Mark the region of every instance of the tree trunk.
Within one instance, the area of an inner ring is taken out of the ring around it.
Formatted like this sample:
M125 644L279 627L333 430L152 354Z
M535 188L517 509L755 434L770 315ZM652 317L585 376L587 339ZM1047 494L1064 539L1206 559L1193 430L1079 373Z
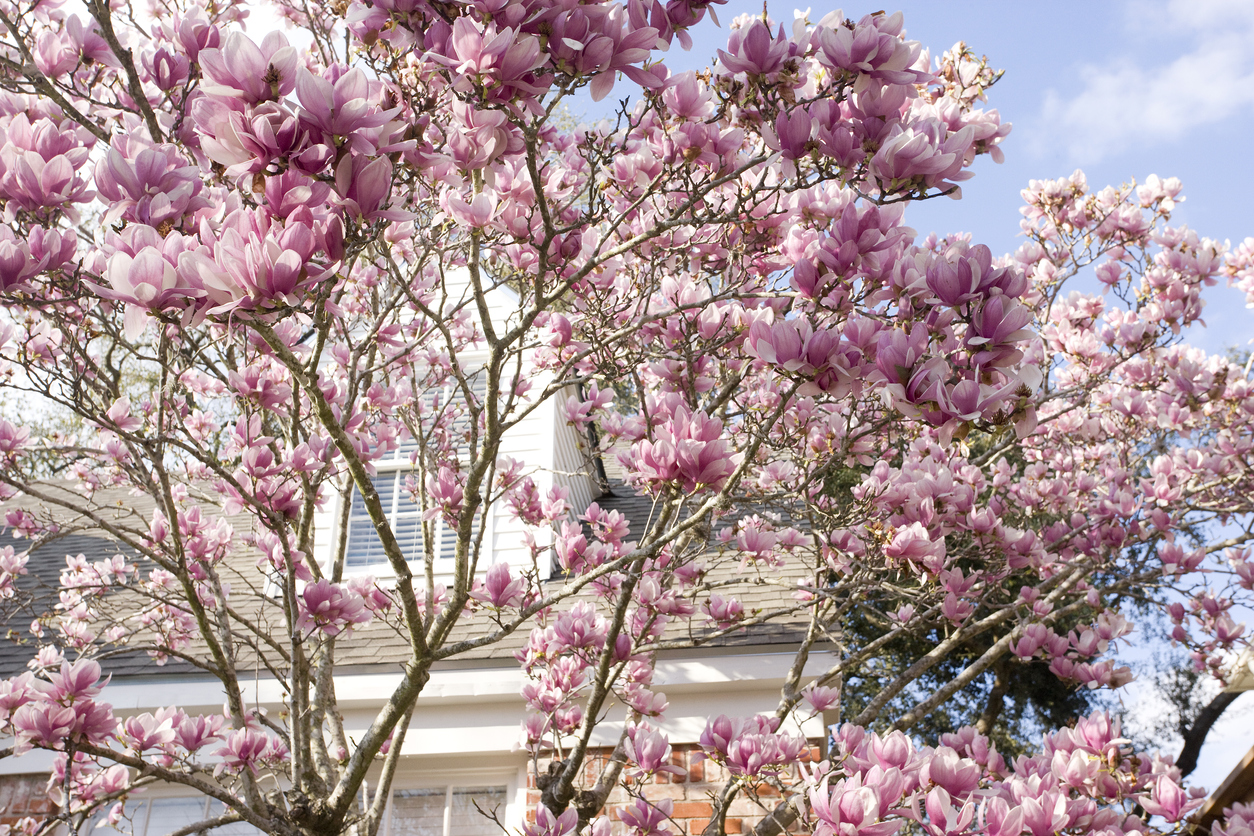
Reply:
M975 726L976 730L981 734L986 736L990 734L1004 707L1005 697L1009 689L1011 680L1008 660L1003 659L993 666L994 680L992 688L988 695L985 707Z

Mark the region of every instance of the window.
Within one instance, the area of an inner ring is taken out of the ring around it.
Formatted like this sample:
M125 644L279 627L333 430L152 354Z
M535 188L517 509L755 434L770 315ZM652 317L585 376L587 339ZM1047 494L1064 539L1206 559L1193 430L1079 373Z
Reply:
M483 814L494 814L504 823L506 802L506 786L452 786L397 790L393 792L387 820L387 831L380 836L499 836L501 829L494 820Z
M130 825L123 821L112 827L106 821L106 814L99 816L90 832L91 836L116 836L123 833L132 836L161 836L221 815L224 809L222 803L205 797L150 798L141 802L127 804ZM261 832L251 825L243 822L236 822L206 832L215 836L255 836Z
M422 509L405 489L409 477L418 480L426 477L411 464L411 456L419 447L418 441L411 438L386 456L375 462L376 474L372 481L399 545L409 560L421 561L425 554L422 524ZM469 460L468 440L471 419L460 386L451 384L423 395L421 419L426 433L438 422L446 427L461 458ZM387 564L384 552L360 493L354 488L349 511L347 547L345 563L348 568L363 568ZM431 525L435 540L433 547L437 568L450 572L457 541L456 530L439 519ZM476 374L469 380L473 393L481 403L486 394L486 375ZM478 537L480 523L476 519L473 534Z

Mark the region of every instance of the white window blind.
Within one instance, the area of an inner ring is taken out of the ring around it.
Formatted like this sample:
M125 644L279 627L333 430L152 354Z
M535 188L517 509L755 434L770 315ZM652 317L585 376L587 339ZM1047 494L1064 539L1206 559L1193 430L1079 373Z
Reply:
M500 836L501 831L496 822L484 813L494 814L503 822L506 817L507 788L503 785L447 786L394 790L386 819L386 831L380 836ZM219 802L204 798L184 797L151 799L128 805L129 824L126 819L111 827L101 815L90 831L91 836L162 836L222 815L225 807ZM236 822L205 832L214 836L258 836L262 832L245 822Z
M416 789L395 790L390 806L387 836L499 836L501 831L497 824L483 813L495 813L503 822L505 818L506 786L447 786Z
M407 479L424 480L426 476L414 467L410 457L420 447L417 439L409 439L385 457L375 462L376 474L372 482L399 545L409 561L421 561L425 555L421 508L406 489ZM420 419L426 432L445 415L449 415L447 431L460 460L468 461L471 417L461 386L451 384L441 389L428 392L423 396ZM354 488L349 509L346 567L362 568L386 564L386 557L360 493ZM431 524L435 561L443 568L451 566L457 543L457 530L440 519ZM486 374L475 374L468 380L475 398L481 405L486 394ZM480 524L476 518L472 537L478 538Z
M163 836L223 815L225 807L220 803L203 797L175 797L150 799L126 805L129 821L123 820L115 826L109 825L104 815L97 818L90 832L92 836ZM262 832L246 822L236 822L205 832L213 836L257 836Z

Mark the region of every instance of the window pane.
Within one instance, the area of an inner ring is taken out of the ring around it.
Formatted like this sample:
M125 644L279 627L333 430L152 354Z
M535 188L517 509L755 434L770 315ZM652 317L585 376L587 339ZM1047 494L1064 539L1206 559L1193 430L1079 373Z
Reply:
M401 790L395 792L392 798L390 836L444 836L444 816L446 788L431 788L429 789Z
M437 558L443 560L451 560L455 559L458 536L456 528L447 524L447 522L441 521L439 535ZM478 538L481 526L478 512L472 521L471 540L469 546L468 554L473 560L473 550L474 542Z
M205 821L205 798L166 798L152 800L146 836L162 836L190 825Z
M117 836L117 834L136 834L136 836L143 836L143 828L148 812L148 801L128 802L125 807L125 817L114 826L110 825L107 820L109 811L114 807L112 803L105 806L93 819L91 825L86 831L91 836Z
M263 832L247 822L235 822L207 832L205 836L256 836ZM215 818L224 814L226 807L222 803L211 799L210 806L210 818Z
M506 789L503 785L494 787L461 787L453 789L451 802L449 836L500 836L502 829L484 813L494 813L503 821L505 813Z
M408 561L421 561L424 557L421 517L417 514L408 514L396 517L393 524L393 532L402 551Z
M346 566L366 566L387 561L384 551L365 506L364 500L354 487L352 494L352 502L349 515ZM377 475L372 481L384 512L389 515L393 513L397 486L398 474L393 471Z

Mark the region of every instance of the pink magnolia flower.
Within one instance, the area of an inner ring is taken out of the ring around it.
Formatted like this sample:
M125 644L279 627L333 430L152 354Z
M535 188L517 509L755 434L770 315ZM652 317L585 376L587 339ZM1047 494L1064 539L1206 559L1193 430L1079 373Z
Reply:
M717 593L711 593L709 600L700 608L704 614L720 628L733 626L744 618L744 608L740 601L734 598L725 598Z
M32 227L24 239L19 239L7 225L0 227L0 291L29 288L28 280L42 272L58 270L66 266L75 253L77 241L75 236L68 231L41 227Z
M92 699L100 694L108 679L101 683L102 671L98 663L90 659L81 659L72 665L68 662L63 662L59 671L53 670L48 673L49 684L33 683L50 701L65 704L70 704L80 700Z
M360 147L353 146L359 152L373 151L363 130L384 126L400 108L380 109L371 99L371 82L359 68L347 69L338 65L325 71L331 78L316 75L303 68L296 72L296 94L302 106L300 113L301 122L311 129L330 136L334 145L365 143Z
M981 829L990 836L1019 836L1023 833L1025 815L1024 810L1020 807L1011 808L1004 798L995 797L988 799L980 809L979 814L979 824Z
M1035 797L1029 796L1021 799L1020 804L1024 819L1023 826L1031 836L1049 836L1062 830L1069 822L1067 811L1067 795L1056 791L1046 791Z
M925 355L928 345L929 339L926 329L920 324L915 324L908 334L899 328L881 332L876 341L876 367L889 383L905 385L912 379L915 366Z
M965 797L978 787L983 771L977 763L964 759L953 749L947 746L940 746L932 755L924 765L920 773L920 781L925 784L930 782L944 788L950 795L961 798Z
M510 28L498 29L494 22L482 23L471 16L459 16L453 24L450 42L451 54L432 53L429 57L454 69L455 89L466 93L477 83L491 101L504 103L520 96L524 98L538 94L548 87L548 77L539 77L535 71L547 62L538 37Z
M925 829L935 836L963 833L973 820L975 815L975 805L970 800L960 807L955 806L949 792L942 787L936 785L927 794L924 804L928 819ZM917 795L914 802L917 804Z
M508 121L506 114L502 111L476 108L462 101L453 101L452 113L456 121L454 129L449 132L447 143L449 153L458 167L466 171L482 169L508 151L516 152L522 150L522 139Z
M115 137L108 153L96 166L95 183L100 196L110 205L103 219L108 223L124 217L128 221L156 227L166 224L176 225L186 215L208 206L210 202L202 195L203 185L198 169L187 162L172 145L154 145L124 135Z
M630 458L637 478L655 490L667 482L675 482L687 493L706 488L716 489L734 470L735 462L730 445L721 438L723 422L699 412L689 412L687 408L680 406L674 415L654 431L655 440L642 440L633 445Z
M214 771L216 777L225 772L238 772L248 768L253 774L258 774L260 763L269 756L273 754L271 738L263 732L257 729L245 727L237 730L228 735L223 745L213 752L214 756L222 759Z
M410 214L401 210L383 208L391 192L393 167L389 157L383 156L371 160L361 155L345 155L335 169L335 190L342 204L351 215L369 221L384 220L403 221L411 218Z
M468 203L457 190L449 189L442 195L444 208L453 220L462 225L474 228L483 228L488 226L497 215L499 200L495 193L488 191L475 194Z
M201 715L194 718L184 716L181 721L174 725L174 735L173 742L190 753L199 750L209 743L221 739L221 732L226 723L226 718L220 715L213 715L205 716Z
M602 100L613 88L616 75L621 72L643 87L655 88L665 79L664 75L636 65L645 62L657 42L658 30L650 26L635 26L626 16L623 6L583 4L571 7L558 7L540 16L550 31L545 43L549 64L561 73L592 78L589 91L594 101Z
M351 632L354 626L367 623L373 618L360 597L344 586L322 578L314 583L306 585L300 596L300 611L296 625L298 629L306 631L318 630L329 636L335 636L342 632Z
M902 14L890 15L865 16L852 29L826 18L818 28L815 35L818 46L817 59L824 65L838 71L845 70L873 79L893 84L909 84L925 82L930 74L914 68L922 46L917 42L907 42L900 38Z
M189 78L190 64L188 58L160 47L151 56L145 55L143 64L153 82L160 89L167 92L171 91L180 86Z
M637 776L664 773L675 775L685 775L684 769L670 764L671 747L666 735L645 724L632 726L628 731L628 737L625 743L627 756L630 762L636 765L635 772Z
M219 27L209 21L204 9L194 7L181 15L176 14L170 28L172 38L181 48L190 61L198 61L200 50L207 48L217 48L220 44L221 39Z
M233 31L226 35L220 47L200 48L198 61L204 76L200 88L209 95L227 98L241 98L249 104L281 99L295 88L299 57L282 33L276 30L269 32L259 47L241 32Z
M820 686L812 682L803 690L802 699L808 708L817 715L839 705L841 696L841 689L837 687Z
M0 419L0 453L11 454L18 452L28 444L30 435L29 429L15 425L4 419Z
M119 737L125 744L136 752L141 753L147 750L163 748L176 739L176 733L174 727L175 718L171 717L158 718L149 713L129 717L122 721L119 728Z
M50 749L61 749L77 724L77 715L73 707L62 707L53 703L39 702L22 705L13 715L11 722L16 735L15 752L19 753L30 750L34 746Z
M509 564L501 562L493 565L486 574L482 585L471 593L471 597L497 608L515 607L520 604L526 591L526 582L524 578L512 578Z
M937 138L919 126L902 127L895 126L871 159L869 169L885 190L892 191L904 185L912 187L923 186L930 187L941 186L969 178L970 172L961 171L965 153L973 138L972 130L968 128L944 139Z
M978 346L982 351L992 352L991 357L994 365L999 360L1004 362L1006 351L994 352L992 350L1009 342L1026 339L1033 334L1025 327L1031 322L1031 312L1024 306L1003 296L994 296L986 301L975 313L967 340L968 346Z
M437 473L429 474L426 481L426 488L434 506L426 512L426 518L430 521L443 517L448 524L455 524L463 508L464 498L463 476L446 466L441 466Z
M57 155L47 159L36 151L24 151L16 149L11 142L0 148L0 194L12 203L5 211L10 218L15 209L22 208L41 217L49 217L51 213L61 211L72 221L77 220L78 214L71 204L89 202L95 194L89 190L87 180L80 175L69 156Z
M108 288L97 286L93 287L101 296L125 302L125 334L128 339L135 339L141 335L147 322L146 312L150 310L159 311L175 305L185 304L188 299L200 294L181 280L173 264L156 247L145 247L134 258L124 252L115 253L109 261L105 278L109 284Z
M571 836L575 831L578 821L578 813L573 807L566 810L559 816L555 816L542 804L536 807L535 823L524 823L523 832L524 836Z
M752 324L744 344L746 353L790 372L809 372L814 370L809 360L807 349L814 333L808 319L790 319L772 323L757 319Z
M718 49L718 55L721 63L730 73L744 73L751 76L765 76L779 71L789 56L789 44L781 24L777 35L772 36L769 25L758 17L747 26L731 31L726 50Z
M813 121L805 110L798 108L788 114L782 113L777 117L772 129L764 128L763 132L767 147L780 152L785 160L796 160L809 154L811 137L814 127Z
M944 538L933 540L925 527L920 522L915 522L898 530L884 550L885 555L890 558L903 561L932 573L939 572L944 566L946 551Z
M628 832L634 836L668 836L671 832L665 825L673 813L673 799L665 798L653 804L642 798L636 798L629 804L618 809L618 817L628 828Z
M858 775L838 782L829 789L822 786L811 789L809 793L812 812L818 820L815 830L815 836L891 836L906 822L902 819L891 821L880 821L882 802L878 788L864 784Z
M993 268L991 252L984 244L968 249L952 246L929 264L926 271L927 286L944 305L954 306L970 301L994 289L1001 291L1004 286L1006 295L1019 296L1026 288L1026 280L1021 273L1005 268Z

